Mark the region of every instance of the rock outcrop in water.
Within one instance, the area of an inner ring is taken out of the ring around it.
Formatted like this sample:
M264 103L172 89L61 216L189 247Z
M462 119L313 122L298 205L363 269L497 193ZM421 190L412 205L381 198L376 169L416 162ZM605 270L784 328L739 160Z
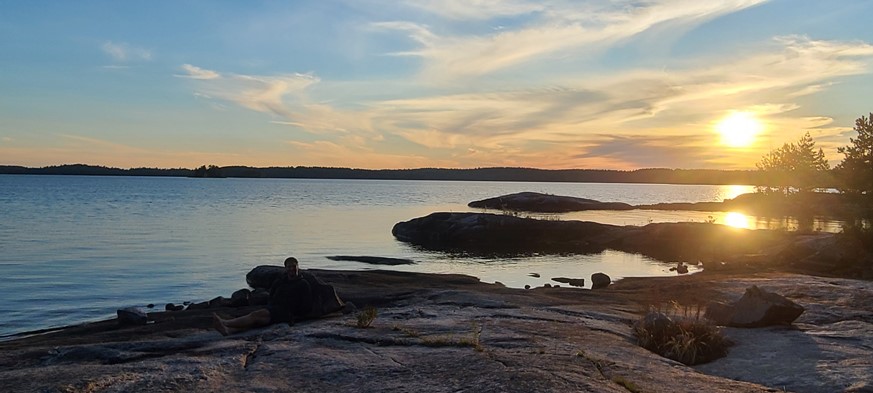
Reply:
M391 233L399 240L429 249L491 254L514 253L559 253L563 252L596 253L608 249L638 253L666 261L695 261L721 260L731 255L739 255L774 252L784 246L792 235L776 231L754 231L706 223L654 223L642 227L630 226L619 226L581 221L538 220L507 215L483 213L449 213L441 212L395 224Z
M427 216L396 224L391 233L399 240L430 249L493 253L532 252L546 251L551 252L599 252L617 239L617 235L623 231L621 227L590 222L574 221L553 221L537 220L512 216L480 213L434 213Z
M533 192L522 192L506 195L468 203L469 207L501 210L551 213L559 213L589 210L629 210L635 208L630 204L616 202L602 202L591 199L537 193Z
M801 195L786 196L757 193L747 193L721 202L665 203L634 205L618 202L606 202L583 198L545 194L532 192L520 192L472 202L467 205L471 207L499 210L541 213L561 213L591 210L631 210L635 209L654 210L703 211L740 211L748 214L769 215L789 215L796 216L831 215L844 216L860 209L840 194L830 193L812 193Z

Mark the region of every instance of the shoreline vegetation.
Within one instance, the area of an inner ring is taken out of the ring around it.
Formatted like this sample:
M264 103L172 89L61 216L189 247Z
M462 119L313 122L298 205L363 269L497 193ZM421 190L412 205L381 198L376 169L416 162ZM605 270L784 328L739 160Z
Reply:
M756 170L675 169L651 168L626 171L593 169L559 169L555 170L513 167L501 167L460 169L438 168L394 169L365 169L330 167L313 167L299 166L293 167L203 166L194 169L180 168L132 168L128 169L82 164L72 164L35 168L0 164L0 174L51 175L199 177L220 178L288 178L313 179L404 180L485 181L611 183L679 184L698 185L765 185L771 183L772 175Z

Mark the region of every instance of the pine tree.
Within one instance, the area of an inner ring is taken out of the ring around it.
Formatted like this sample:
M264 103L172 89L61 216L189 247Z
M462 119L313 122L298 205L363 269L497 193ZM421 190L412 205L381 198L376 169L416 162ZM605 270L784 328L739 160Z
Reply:
M837 168L844 192L863 194L873 197L873 112L867 117L862 116L856 120L854 130L858 133L857 138L850 138L851 145L838 148L838 152L842 153L846 156Z
M756 165L759 170L768 172L769 178L768 184L758 187L759 192L772 193L778 193L789 195L796 191L806 193L822 186L827 181L826 177L830 168L822 149L815 150L815 143L808 131L797 143L786 143L780 148L771 151L763 157Z

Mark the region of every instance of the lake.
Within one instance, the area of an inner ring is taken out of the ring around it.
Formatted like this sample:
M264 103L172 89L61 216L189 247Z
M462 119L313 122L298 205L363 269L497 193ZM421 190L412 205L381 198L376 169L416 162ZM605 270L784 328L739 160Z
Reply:
M585 278L600 270L614 277L672 275L670 265L635 254L609 251L593 255L544 255L493 259L419 250L394 239L390 230L395 223L439 211L482 211L465 206L470 201L523 191L539 192L637 204L718 201L754 190L748 186L561 183L270 179L203 179L187 178L0 175L0 336L112 317L118 307L154 305L160 310L167 302L202 301L246 287L245 274L258 264L281 264L286 256L297 256L303 268L344 269L388 269L420 272L469 274L488 282L499 281L510 287L540 286L559 276ZM591 211L553 216L549 219L577 219L624 225L642 225L652 222L712 220L750 228L792 224L786 221L704 212L623 211L619 212ZM363 255L415 259L416 265L385 267L326 259L335 255ZM830 230L836 224L821 223Z

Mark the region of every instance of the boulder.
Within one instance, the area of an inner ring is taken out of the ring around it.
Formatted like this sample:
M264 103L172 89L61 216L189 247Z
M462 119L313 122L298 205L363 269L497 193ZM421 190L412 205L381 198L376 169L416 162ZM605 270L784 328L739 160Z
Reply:
M594 273L591 277L592 289L597 289L604 288L608 287L611 283L611 278L604 273L598 272L599 273Z
M176 305L173 303L169 303L165 305L165 310L168 311L180 311L185 309L184 305Z
M286 271L283 266L265 265L261 265L254 268L248 273L246 275L246 283L252 288L262 288L269 289L275 279L281 276Z
M229 305L232 307L240 307L249 305L249 299L251 294L251 290L243 288L234 292L231 296L230 303Z
M135 326L146 325L148 321L148 317L146 313L142 310L136 307L126 307L128 308L118 309L117 312L117 316L118 324L124 326Z
M719 302L710 302L706 307L704 317L708 319L717 325L724 326L729 325L734 314L735 306L731 304L727 304Z
M345 305L343 301L338 296L333 286L325 283L314 275L303 272L303 278L309 282L312 291L313 299L313 307L311 313L306 317L311 318L317 318L329 314L343 310Z
M789 325L805 311L803 307L778 294L761 289L754 285L746 290L742 298L733 305L714 302L708 304L705 316L718 325L747 328L780 325Z

